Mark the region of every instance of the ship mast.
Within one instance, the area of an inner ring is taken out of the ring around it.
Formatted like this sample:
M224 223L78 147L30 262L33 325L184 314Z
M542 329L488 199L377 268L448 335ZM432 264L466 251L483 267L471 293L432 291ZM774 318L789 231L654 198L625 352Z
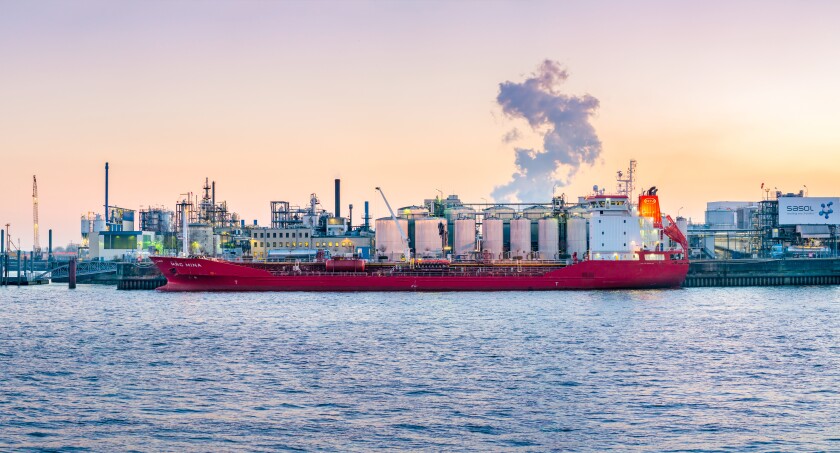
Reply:
M635 176L637 161L631 158L625 179L625 174L621 171L617 171L617 194L626 196L631 204L633 199L633 193L635 189Z
M406 260L410 260L411 256L410 253L410 249L408 246L408 239L406 235L403 231L388 201L380 187L374 188L379 192L383 199L390 214L392 219L395 224L403 242L405 245L404 255Z

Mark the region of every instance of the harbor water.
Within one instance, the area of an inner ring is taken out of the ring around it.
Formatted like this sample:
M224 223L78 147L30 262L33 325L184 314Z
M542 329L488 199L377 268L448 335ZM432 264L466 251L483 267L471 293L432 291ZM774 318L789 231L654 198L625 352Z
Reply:
M0 288L0 450L52 449L169 451L384 450L731 450L764 451L840 450L840 287L698 288L675 290L518 293L203 293L173 294L82 285L74 291L55 285Z

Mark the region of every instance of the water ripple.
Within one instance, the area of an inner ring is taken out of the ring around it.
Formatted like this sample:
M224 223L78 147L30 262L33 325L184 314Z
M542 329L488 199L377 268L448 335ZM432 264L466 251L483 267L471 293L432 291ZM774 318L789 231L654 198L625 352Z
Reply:
M153 292L118 292L111 288L83 286L74 291L56 285L30 288L0 288L0 450L190 451L431 450L655 450L659 451L776 450L837 450L840 443L836 419L840 409L840 287L703 289L669 291L615 291L552 293L378 294L165 294Z

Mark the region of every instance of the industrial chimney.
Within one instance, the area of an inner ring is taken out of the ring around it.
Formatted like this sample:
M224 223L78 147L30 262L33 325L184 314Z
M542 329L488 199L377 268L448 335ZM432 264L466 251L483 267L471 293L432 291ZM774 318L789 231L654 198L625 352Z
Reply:
M336 218L340 217L340 179L336 178L338 179L335 179L335 211L334 215Z
M105 204L104 206L105 210L104 215L106 226L106 230L110 222L109 215L108 210L109 212L109 201L108 197L109 193L109 180L108 182L109 174L109 164L110 163L106 162L105 167Z

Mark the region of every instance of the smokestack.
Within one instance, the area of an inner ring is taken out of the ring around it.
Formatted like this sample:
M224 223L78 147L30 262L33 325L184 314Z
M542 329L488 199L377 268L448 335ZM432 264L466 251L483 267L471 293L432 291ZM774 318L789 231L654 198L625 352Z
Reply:
M106 230L108 229L109 217L109 212L108 214L109 206L109 202L108 198L109 194L109 164L110 163L106 162L105 167L105 207L104 205L105 210L104 214L106 225Z
M364 226L367 230L369 227L369 218L370 220L369 213L369 202L365 200L364 205L364 216L363 220L364 222Z
M334 216L336 217L340 217L340 179L336 178L338 179L335 179L335 211Z
M212 217L211 221L214 225L217 221L216 214L215 191L215 181L212 182L211 209Z
M48 261L52 261L53 247L53 233L52 229L49 229L48 234L49 239L48 254Z

